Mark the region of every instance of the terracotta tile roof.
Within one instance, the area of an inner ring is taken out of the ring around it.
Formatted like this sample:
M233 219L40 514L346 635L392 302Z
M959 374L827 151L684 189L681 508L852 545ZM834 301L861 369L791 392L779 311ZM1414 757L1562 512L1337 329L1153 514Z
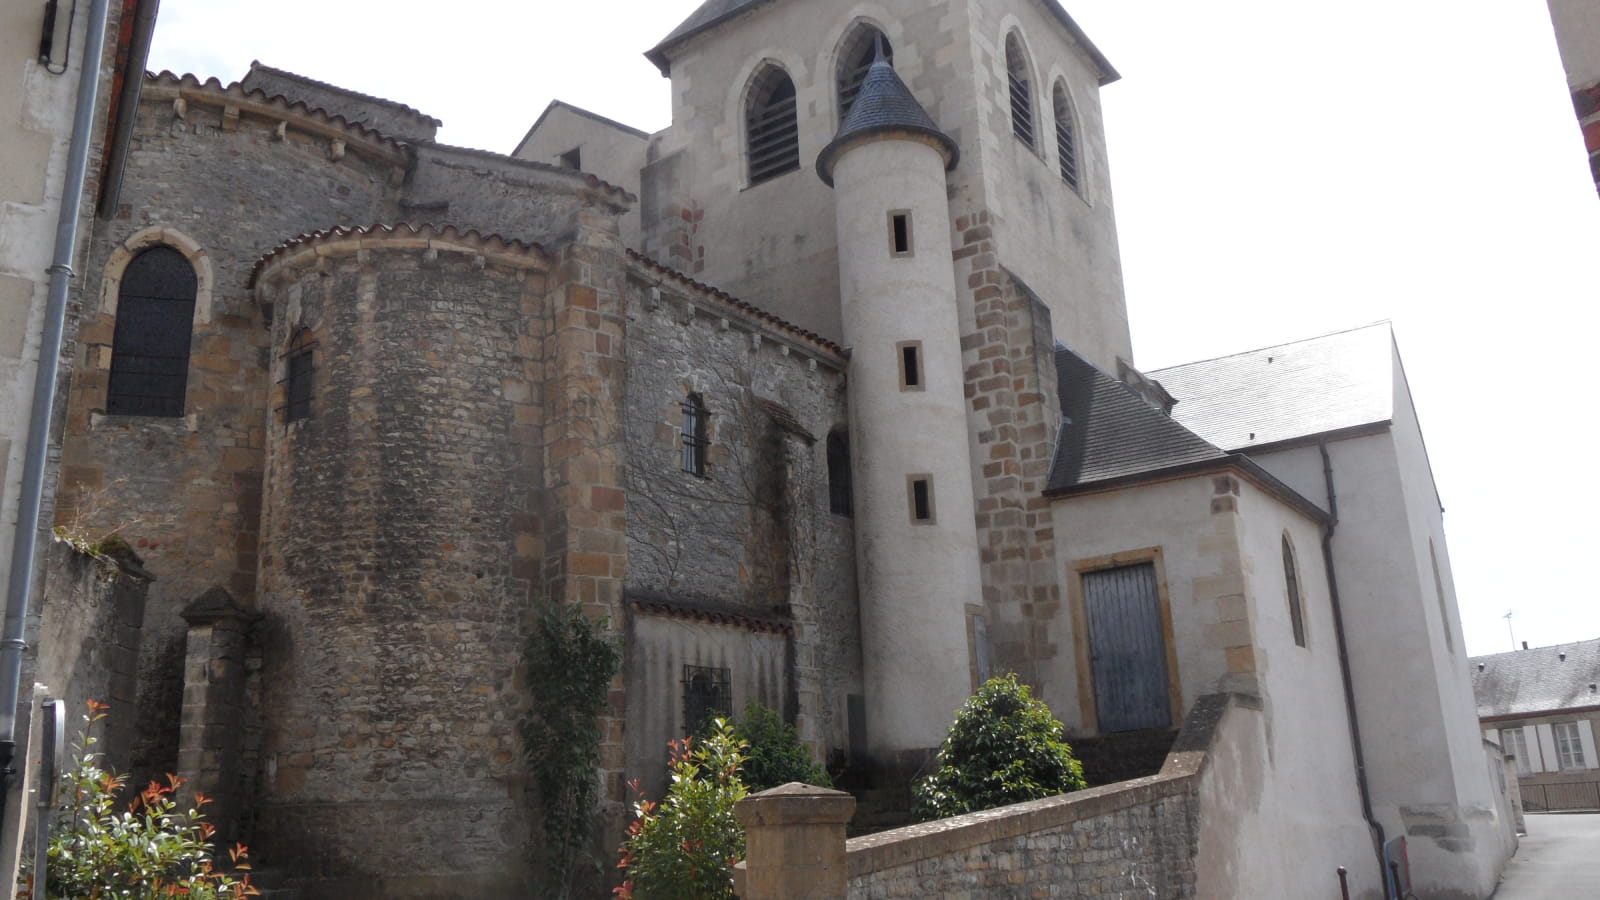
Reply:
M269 94L259 89L247 89L237 82L224 85L214 76L203 81L193 74L180 75L167 70L158 73L146 72L146 84L183 89L198 89L224 96L270 106L289 114L317 120L334 125L370 141L382 142L400 149L408 145L404 142L324 109L311 106L299 100L292 100L281 94Z
M490 251L534 254L547 257L547 252L542 245L509 239L497 234L485 234L475 229L463 230L453 225L439 226L402 223L394 225L378 224L369 226L351 227L341 226L300 235L278 245L262 256L253 266L248 283L253 288L261 272L279 258L307 246L325 241L366 236L427 237L470 244Z
M689 603L655 592L629 592L628 599L632 608L637 611L664 617L707 624L715 624L740 628L755 632L790 635L794 633L793 623L778 618L756 616L736 611Z
M381 104L400 111L429 123L436 128L443 125L442 121L405 104L385 98L359 92L334 84L310 78L301 74L263 64L255 59L250 65L251 70L259 70L334 92L362 101Z
M626 256L648 271L668 277L679 284L692 289L699 295L715 300L776 329L802 339L837 356L842 362L847 356L846 349L835 343L708 284L700 282L681 272L629 248Z
M1479 718L1531 715L1600 705L1600 638L1545 647L1474 657L1470 661Z

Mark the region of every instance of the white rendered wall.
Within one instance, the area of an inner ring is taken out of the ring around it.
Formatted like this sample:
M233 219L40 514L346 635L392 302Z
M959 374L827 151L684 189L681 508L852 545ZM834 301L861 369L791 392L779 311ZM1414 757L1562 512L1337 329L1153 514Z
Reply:
M1600 5L1591 0L1548 0L1560 54L1568 75L1569 86L1575 89L1587 86L1600 80Z
M968 446L965 440L966 414L945 199L944 160L929 144L884 139L848 150L834 168L841 247L840 284L845 341L851 349L849 382L858 568L869 747L876 753L936 747L971 688L965 606L982 602ZM934 523L912 523L907 476L926 473L933 479ZM900 343L920 340L924 387L920 390L901 390ZM908 256L891 257L889 214L903 209L911 217L913 252Z

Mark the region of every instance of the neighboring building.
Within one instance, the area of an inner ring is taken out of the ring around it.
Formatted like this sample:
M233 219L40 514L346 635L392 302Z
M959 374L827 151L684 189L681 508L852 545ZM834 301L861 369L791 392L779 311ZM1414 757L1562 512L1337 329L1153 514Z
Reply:
M1260 896L1347 866L1355 897L1381 897L1375 845L1405 836L1419 894L1486 898L1514 839L1473 723L1439 502L1391 332L1382 324L1145 375L1132 362L1098 90L1118 75L1055 0L710 0L648 55L673 81L674 125L654 136L554 103L510 156L438 145L429 115L256 63L237 85L164 73L146 78L119 203L97 219L77 303L62 452L60 520L125 529L154 575L142 628L135 772L178 771L211 796L222 835L247 839L265 872L313 898L512 896L524 888L537 831L516 719L529 694L518 665L532 601L545 596L609 619L625 641L600 761L608 835L622 825L630 780L659 792L667 741L752 699L781 710L816 756L887 784L924 767L960 703L991 673L1020 672L1084 745L1169 748L1184 722L1241 697L1211 766L1238 776L1199 801L1201 829L1174 844L1199 857L1198 896Z
M1515 761L1524 807L1530 811L1573 809L1600 810L1600 757L1596 751L1600 720L1600 639L1473 657L1473 681L1479 718L1485 738L1499 745Z
M1600 189L1600 5L1590 0L1548 0L1560 54L1566 71L1573 102L1597 188Z

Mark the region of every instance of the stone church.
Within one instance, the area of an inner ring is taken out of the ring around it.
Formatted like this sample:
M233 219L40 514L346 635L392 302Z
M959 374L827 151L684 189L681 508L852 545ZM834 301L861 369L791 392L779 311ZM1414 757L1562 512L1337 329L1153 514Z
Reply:
M924 766L963 700L989 675L1019 672L1084 746L1127 738L1164 751L1206 698L1227 697L1245 711L1216 764L1230 779L1203 817L1201 896L1247 896L1347 865L1355 897L1386 897L1376 857L1403 836L1419 895L1486 898L1514 839L1477 729L1438 497L1397 349L1387 324L1372 325L1150 373L1135 367L1125 305L1099 92L1119 74L1056 0L709 0L646 55L672 80L672 126L652 135L557 101L509 155L438 144L434 117L257 62L236 84L163 73L145 77L121 180L96 222L74 310L70 384L64 398L57 521L70 528L121 526L149 575L124 763L136 772L177 771L216 799L216 821L304 897L520 897L536 819L516 724L527 695L520 664L532 603L548 597L608 620L625 647L604 727L602 790L610 834L623 822L632 779L659 793L667 745L709 709L736 713L753 700L783 712L818 759L895 779Z

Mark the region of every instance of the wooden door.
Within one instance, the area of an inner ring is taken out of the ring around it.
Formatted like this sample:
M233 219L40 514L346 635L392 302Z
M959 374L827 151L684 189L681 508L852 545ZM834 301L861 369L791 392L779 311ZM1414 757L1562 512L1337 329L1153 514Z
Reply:
M1167 654L1157 582L1153 562L1085 573L1081 577L1086 607L1092 675L1099 731L1105 733L1171 727Z

